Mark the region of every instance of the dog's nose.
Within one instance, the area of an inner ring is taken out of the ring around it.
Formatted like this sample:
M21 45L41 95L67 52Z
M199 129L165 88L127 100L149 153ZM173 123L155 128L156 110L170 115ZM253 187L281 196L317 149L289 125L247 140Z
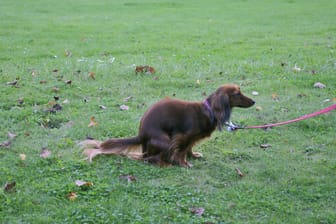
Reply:
M255 103L254 99L253 101L252 99L252 105L256 104Z

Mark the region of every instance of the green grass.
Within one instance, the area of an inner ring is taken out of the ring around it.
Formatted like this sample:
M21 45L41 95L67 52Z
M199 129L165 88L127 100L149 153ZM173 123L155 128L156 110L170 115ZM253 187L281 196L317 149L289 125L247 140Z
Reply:
M161 168L117 157L99 157L90 164L83 160L77 142L89 136L102 140L111 137L123 137L136 135L139 120L146 109L153 103L167 96L190 100L201 100L223 83L237 83L248 96L255 90L260 94L253 97L261 109L235 109L232 119L235 123L254 125L287 120L318 110L335 102L336 94L336 27L335 0L230 1L219 0L199 1L142 1L138 0L126 1L63 1L36 0L32 1L1 0L0 29L0 143L8 140L8 132L17 134L9 148L0 147L0 223L334 223L336 219L336 165L335 112L268 131L256 130L244 130L233 133L215 132L211 138L198 145L195 150L204 153L204 159L191 161L195 167L188 169L177 167ZM153 75L135 75L134 65L152 65L158 71ZM46 113L55 95L64 109L54 114ZM93 186L86 188L76 187L75 180L92 182ZM39 156L43 146L51 151L51 157L44 159ZM7 192L4 187L6 183L16 181L14 192ZM191 212L191 208L205 208L200 218ZM123 175L134 175L137 181L129 182L119 177ZM95 116L98 126L89 128L90 116ZM327 85L324 89L312 88L316 81ZM131 107L127 112L118 110L123 103ZM77 198L72 201L68 199L69 192L76 192ZM246 175L242 179L236 173L237 167ZM268 143L272 147L262 150L259 145ZM89 72L95 72L95 81L88 77ZM292 70L295 65L303 69L299 73ZM20 154L26 154L26 160L20 160ZM126 102L122 100L130 95L132 100ZM8 85L16 79L17 86ZM272 94L278 96L277 100L272 99ZM52 92L56 86L60 92Z

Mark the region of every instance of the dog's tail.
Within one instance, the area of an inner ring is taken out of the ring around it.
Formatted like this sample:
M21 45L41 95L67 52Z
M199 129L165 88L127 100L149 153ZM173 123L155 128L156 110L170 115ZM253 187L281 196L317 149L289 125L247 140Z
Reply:
M141 147L141 140L137 135L136 137L126 138L121 138L109 139L103 142L98 141L94 140L86 140L80 143L80 146L86 150L82 153L87 157L88 161L92 162L92 159L98 155L103 154L118 155L125 156L129 158L138 160L142 160L143 156L142 150Z

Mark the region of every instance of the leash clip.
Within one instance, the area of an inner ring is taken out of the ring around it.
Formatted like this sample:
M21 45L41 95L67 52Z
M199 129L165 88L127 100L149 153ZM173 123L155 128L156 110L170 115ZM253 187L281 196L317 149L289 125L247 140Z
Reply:
M239 129L243 129L243 127L239 125L235 124L230 121L228 122L227 123L226 121L225 126L227 126L227 131L230 132L235 131Z

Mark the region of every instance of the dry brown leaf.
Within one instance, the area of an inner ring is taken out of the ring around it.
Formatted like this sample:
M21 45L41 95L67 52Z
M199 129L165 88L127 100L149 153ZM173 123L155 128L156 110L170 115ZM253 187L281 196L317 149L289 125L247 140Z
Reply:
M95 121L95 117L93 116L91 116L90 120L90 124L89 122L88 127L93 127L98 125L98 122Z
M56 93L60 91L61 90L57 87L53 87L52 90L52 92Z
M56 73L60 70L57 69L53 69L52 72Z
M10 141L5 141L1 143L0 142L0 147L2 147L9 148L12 142Z
M94 80L95 80L95 73L93 72L89 72L88 75L88 77Z
M81 187L89 187L93 186L93 183L91 182L89 182L78 180L75 181L76 186Z
M155 69L152 67L148 65L143 65L145 66L136 66L135 71L137 73L153 74L155 73Z
M77 200L75 199L78 197L76 192L70 192L67 196L67 198L71 201Z
M205 209L201 207L197 207L199 208L191 208L189 209L190 211L191 212L196 215L196 216L201 217L205 211Z
M244 175L239 168L237 168L235 169L238 175L238 176L243 177L244 177Z
M72 80L69 80L65 81L66 84L71 85L72 84Z
M279 99L279 98L278 94L274 93L273 92L271 96L273 100L278 101Z
M61 111L63 109L61 105L55 102L49 102L50 105L54 105L52 107L45 110L45 112L54 113L58 112L56 111Z
M120 175L119 178L126 180L129 182L131 182L136 181L136 177L132 175Z
M16 182L14 181L12 182L6 182L4 186L4 191L8 193L11 193L17 191L15 190Z

